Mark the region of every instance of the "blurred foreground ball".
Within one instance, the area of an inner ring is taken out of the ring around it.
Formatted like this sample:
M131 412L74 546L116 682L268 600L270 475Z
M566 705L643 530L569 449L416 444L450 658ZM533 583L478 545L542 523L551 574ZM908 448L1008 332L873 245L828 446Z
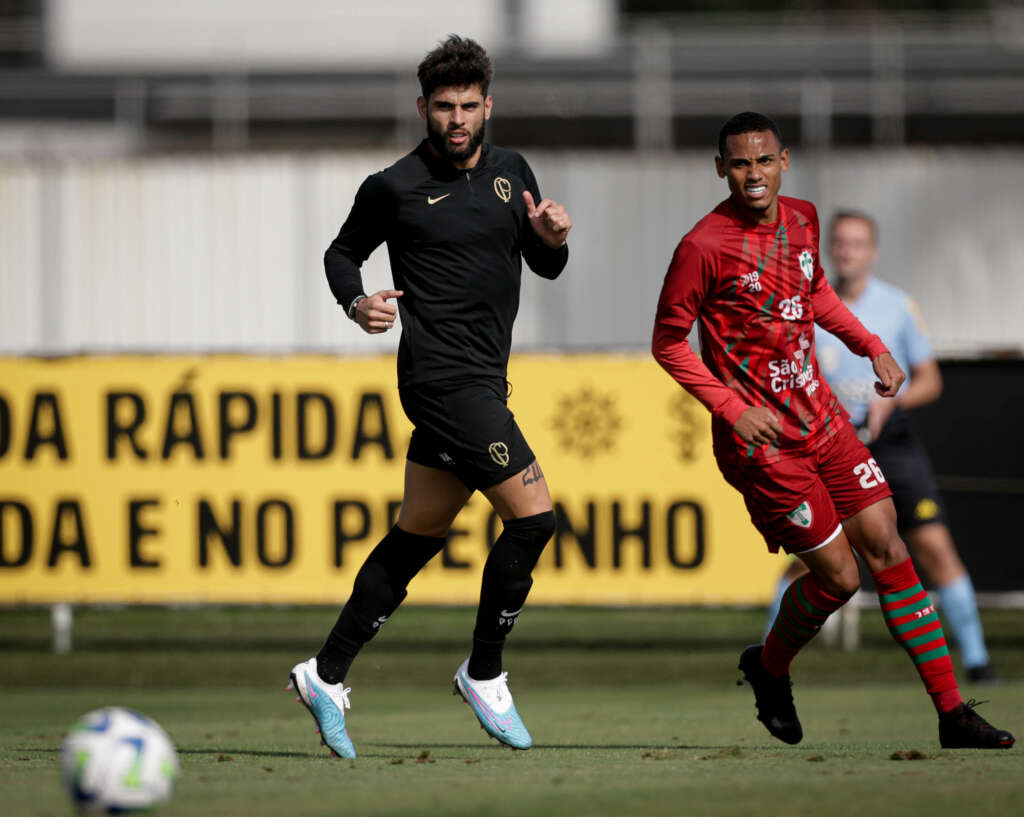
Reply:
M63 779L71 796L81 812L88 814L122 813L151 808L169 800L175 779L180 772L176 751L166 732L154 721L134 711L118 707L107 707L89 712L74 724L62 743L60 762Z

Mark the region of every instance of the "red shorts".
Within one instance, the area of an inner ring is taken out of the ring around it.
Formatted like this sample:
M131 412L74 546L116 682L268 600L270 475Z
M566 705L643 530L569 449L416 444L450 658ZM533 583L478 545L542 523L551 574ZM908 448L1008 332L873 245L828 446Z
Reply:
M752 522L765 539L770 551L796 553L817 549L831 542L841 531L841 522L874 503L892 495L884 476L868 449L857 437L851 425L843 421L840 431L814 451L766 465L722 458L718 460L719 467L728 482L742 494Z

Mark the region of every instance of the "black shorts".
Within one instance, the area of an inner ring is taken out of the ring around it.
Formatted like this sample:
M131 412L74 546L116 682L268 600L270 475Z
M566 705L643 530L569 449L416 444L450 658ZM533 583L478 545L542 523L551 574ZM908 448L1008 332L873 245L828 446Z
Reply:
M930 461L920 440L914 432L906 415L901 413L894 413L884 427L878 438L869 447L892 490L899 529L906 531L929 523L945 521L945 513Z
M472 381L439 383L399 390L402 407L414 427L407 454L407 460L421 465L451 472L472 490L485 490L526 469L535 458L507 405L506 381L502 378L479 378Z

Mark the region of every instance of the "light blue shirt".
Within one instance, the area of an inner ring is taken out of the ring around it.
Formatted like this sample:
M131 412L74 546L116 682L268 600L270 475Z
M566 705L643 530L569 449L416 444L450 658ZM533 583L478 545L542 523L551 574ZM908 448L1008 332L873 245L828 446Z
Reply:
M908 377L912 368L935 357L932 348L927 338L918 308L908 294L890 284L871 278L861 296L855 302L846 304L853 313L870 332L879 336ZM870 361L853 353L836 337L817 325L815 331L816 354L820 369L836 396L851 416L851 422L857 427L866 421L868 405L876 396L873 385L877 380Z

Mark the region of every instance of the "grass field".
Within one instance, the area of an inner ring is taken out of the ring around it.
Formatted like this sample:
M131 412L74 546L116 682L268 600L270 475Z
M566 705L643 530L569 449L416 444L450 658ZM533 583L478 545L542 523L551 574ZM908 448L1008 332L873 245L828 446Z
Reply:
M738 652L761 631L761 611L558 609L527 609L505 654L512 690L536 743L528 753L503 749L480 732L470 711L450 695L450 676L464 656L473 613L462 609L403 609L365 651L349 676L354 707L348 721L360 758L354 762L331 759L319 745L309 716L283 688L290 666L314 653L336 613L325 609L212 608L195 610L141 609L77 611L75 652L60 657L49 652L49 613L41 610L0 610L0 816L51 817L72 813L57 778L56 754L63 731L79 714L112 703L136 708L164 723L178 747L184 771L171 804L160 813L169 817L303 817L349 815L731 815L858 817L1024 814L1024 755L1021 748L999 752L947 751L938 747L935 716L906 656L891 643L877 614L865 614L863 649L848 654L810 646L794 667L795 695L807 737L797 748L774 742L754 719L753 695L736 684ZM989 700L981 714L1018 734L1024 733L1024 613L993 611L984 616L990 644L1005 681L1000 687L964 688L965 695ZM917 750L920 760L892 759Z

